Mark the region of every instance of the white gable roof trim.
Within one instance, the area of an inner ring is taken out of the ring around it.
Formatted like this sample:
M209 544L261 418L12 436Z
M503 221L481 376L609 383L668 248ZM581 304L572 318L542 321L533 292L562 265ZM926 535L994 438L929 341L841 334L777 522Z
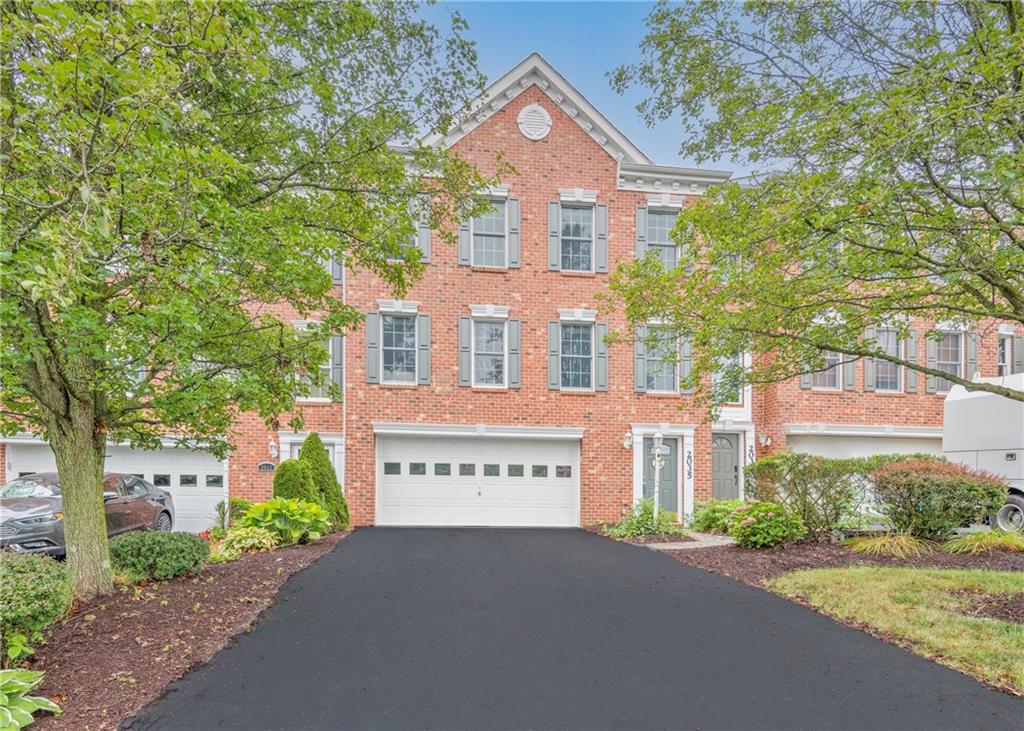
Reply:
M552 102L570 117L616 160L650 164L652 161L623 134L539 54L533 53L489 86L482 96L475 101L456 123L446 136L436 132L421 139L424 145L450 147L531 86L537 85Z

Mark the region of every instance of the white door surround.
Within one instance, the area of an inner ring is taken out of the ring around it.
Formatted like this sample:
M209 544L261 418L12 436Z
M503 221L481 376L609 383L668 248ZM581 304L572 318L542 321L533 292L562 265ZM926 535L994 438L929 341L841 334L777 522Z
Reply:
M633 466L633 495L634 503L642 499L643 493L644 452L643 447L644 437L650 437L659 432L666 438L679 438L680 444L678 467L679 472L677 482L680 492L678 504L682 506L679 517L692 515L694 507L694 436L696 428L694 425L663 424L631 424L630 431L632 436Z
M745 481L745 470L756 458L756 436L754 424L748 420L736 420L728 418L724 418L712 424L712 433L737 434L739 441L739 495L740 499L749 499L753 496L747 496Z
M327 450L343 493L345 492L344 472L345 460L344 437L343 433L318 432L319 437ZM300 448L303 442L309 434L309 431L299 432L278 431L279 453L278 461L298 458Z

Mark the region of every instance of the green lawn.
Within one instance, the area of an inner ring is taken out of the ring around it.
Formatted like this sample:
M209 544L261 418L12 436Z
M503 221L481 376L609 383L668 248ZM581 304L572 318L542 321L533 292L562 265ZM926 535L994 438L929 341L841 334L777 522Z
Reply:
M971 604L971 597L954 593L963 589L1005 595L1024 592L1024 572L1011 572L894 568L860 566L851 568L818 569L793 572L769 582L771 589L787 597L802 597L816 608L838 619L852 621L905 640L915 652L1019 695L1024 695L1024 625L995 619L967 616L963 613Z

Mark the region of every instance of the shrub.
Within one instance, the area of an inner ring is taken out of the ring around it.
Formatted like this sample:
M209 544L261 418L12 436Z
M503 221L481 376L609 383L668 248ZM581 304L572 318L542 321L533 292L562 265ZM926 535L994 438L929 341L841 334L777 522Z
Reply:
M870 536L860 536L848 539L843 543L855 553L872 556L888 556L900 558L912 558L922 556L932 551L932 544L928 541L916 537L907 533L888 533Z
M309 432L300 449L299 460L305 462L309 467L315 489L320 496L318 502L328 511L332 527L337 530L342 530L348 527L349 519L347 504L338 481L336 472L325 447L316 432Z
M230 529L219 545L218 550L221 555L237 557L243 553L253 553L273 550L277 545L277 540L275 534L264 528L254 527L236 527Z
M314 484L311 470L306 462L295 459L282 461L278 466L273 477L273 498L305 500L321 504L319 493Z
M730 522L729 533L740 546L747 548L767 548L788 541L800 539L806 535L806 530L798 516L791 514L779 505L768 502L756 502L737 506Z
M32 654L34 650L29 643L41 640L43 630L66 613L70 606L73 596L72 588L63 564L50 557L39 555L3 553L0 557L0 658L5 666L8 661L15 662Z
M634 505L630 514L606 530L607 535L617 538L631 538L647 535L685 535L685 531L675 523L676 517L675 513L660 510L656 520L654 516L654 505L652 499L643 499Z
M695 531L711 533L728 533L730 521L736 508L747 503L742 500L717 500L713 499L698 504L693 515L691 526Z
M984 532L959 535L949 540L942 546L948 553L976 555L982 553L990 553L995 551L1024 552L1024 534L1017 532L1008 533L996 530Z
M232 524L242 517L249 509L253 503L243 498L237 497L230 497L228 501L228 525ZM217 506L217 516L218 514L217 526L224 526L225 522L225 514L224 516L225 505L222 500Z
M330 524L327 511L316 503L297 499L287 500L279 498L274 498L265 502L253 505L248 512L239 522L239 526L263 528L275 535L278 545L287 545L319 539Z
M857 476L860 468L857 460L831 459L806 454L780 453L759 459L746 468L745 474L751 481L752 493L758 501L778 503L788 512L799 517L810 534L820 540L830 535L832 530L838 528L844 517L856 511L855 502L859 492Z
M209 556L210 550L209 544L197 535L181 532L136 531L117 536L110 542L110 554L113 567L117 571L135 578L161 581L200 570Z
M910 533L919 538L930 539L944 538L954 533L957 528L968 524L973 520L996 511L1001 505L1007 490L1007 483L998 476L954 463L929 460L904 460L885 464L872 472L875 488L883 504L882 509L897 531Z
M44 676L44 672L18 669L0 670L0 729L6 730L23 728L33 723L33 714L37 711L46 711L59 715L62 709L47 698L27 695L41 684Z

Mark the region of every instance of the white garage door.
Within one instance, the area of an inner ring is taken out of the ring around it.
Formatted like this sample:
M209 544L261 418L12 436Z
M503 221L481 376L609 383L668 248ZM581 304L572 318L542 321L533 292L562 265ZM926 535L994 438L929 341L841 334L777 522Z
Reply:
M579 440L561 440L445 437L378 436L377 466L379 478L378 512L377 523L381 525L511 526L575 527L579 525Z
M175 531L201 532L216 523L216 506L224 497L223 463L207 452L193 452L186 449L166 448L152 451L136 450L125 447L108 447L105 471L138 475L172 494L175 510ZM9 444L7 446L7 480L26 473L56 471L55 461L49 446L42 444Z
M942 456L941 439L855 436L825 435L790 435L786 441L791 451L831 458L841 458L864 457L885 454L927 453Z

